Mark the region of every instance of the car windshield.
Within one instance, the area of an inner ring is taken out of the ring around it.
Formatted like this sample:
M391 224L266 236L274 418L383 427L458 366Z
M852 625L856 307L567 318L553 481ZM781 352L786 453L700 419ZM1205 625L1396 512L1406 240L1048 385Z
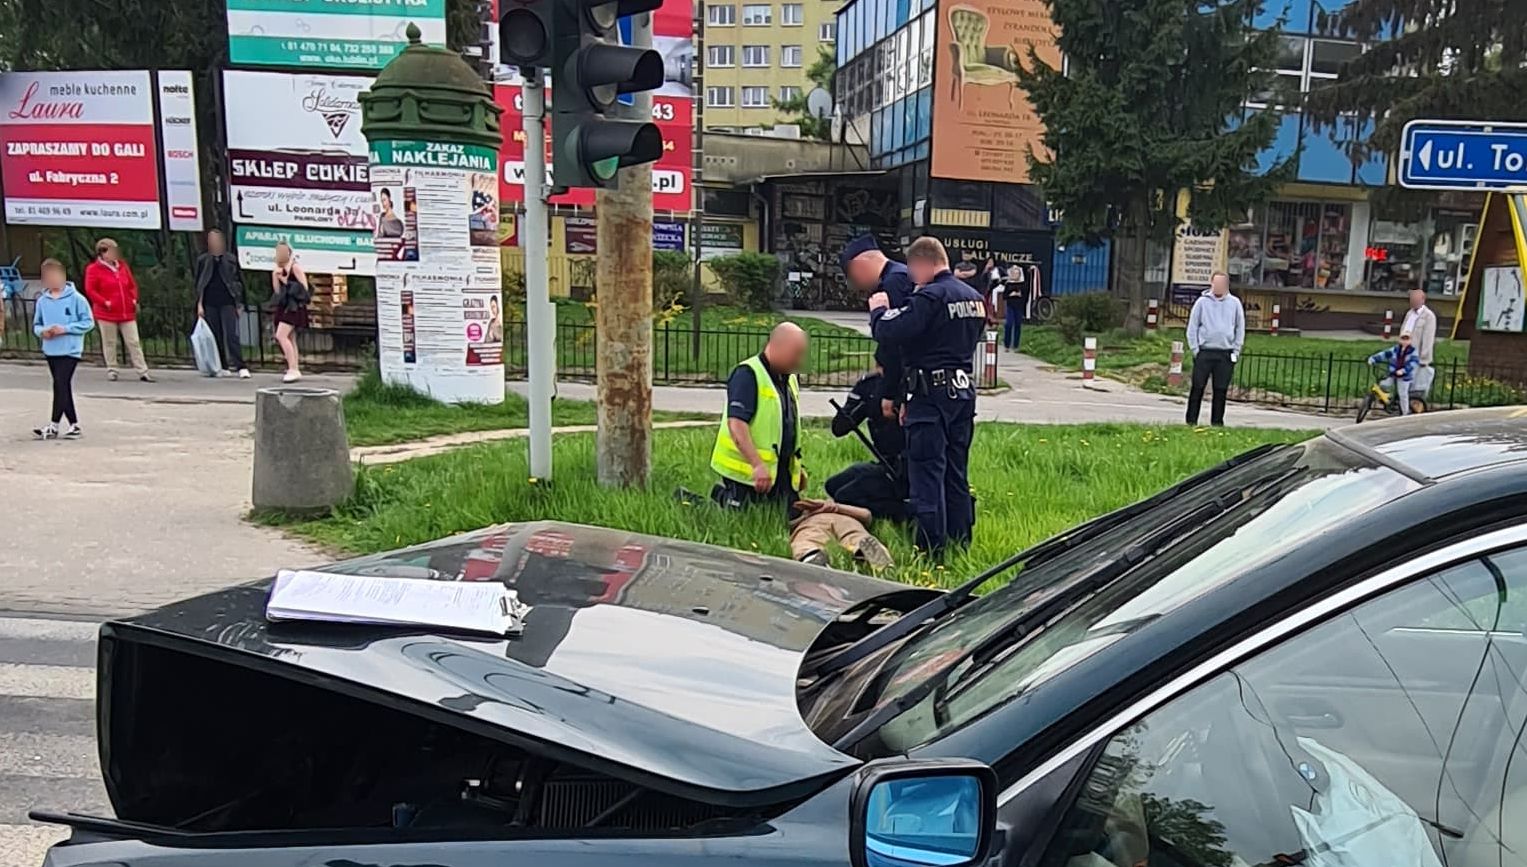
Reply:
M1195 598L1315 538L1335 521L1373 509L1418 485L1412 479L1321 438L1256 459L1137 516L1100 537L1022 572L1007 586L965 606L896 649L871 686L869 703L878 707L907 693L936 672L958 662L945 685L880 728L878 740L885 751L900 752L943 736ZM1160 552L1095 593L1086 594L1034 638L983 664L960 658L1046 600L1067 592L1069 581L1122 558L1127 550L1176 520L1217 503L1230 506L1199 526L1188 526Z

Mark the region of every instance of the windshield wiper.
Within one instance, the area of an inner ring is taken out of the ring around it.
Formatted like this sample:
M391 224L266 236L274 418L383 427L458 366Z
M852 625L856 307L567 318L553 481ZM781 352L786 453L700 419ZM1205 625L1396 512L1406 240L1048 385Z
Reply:
M1031 609L1023 611L1011 623L1001 627L904 694L881 705L833 743L834 750L845 751L919 703L947 682L958 669L969 661L984 659L1011 644L1022 642L1043 630L1053 617L1076 602L1114 581L1184 534L1205 524L1224 512L1233 504L1214 500L1164 525L1141 541L1126 548L1117 559L1099 564L1066 584ZM1240 502L1242 497L1237 493L1233 502Z
M910 634L925 624L961 607L976 598L975 592L988 581L1021 564L1028 568L1054 558L1120 525L1237 467L1271 453L1291 448L1288 444L1272 443L1263 445L1192 476L1146 499L1098 517L1022 551L994 565L968 581L918 607L824 660L813 671L817 678L808 688L809 692L825 684L828 676L862 660Z

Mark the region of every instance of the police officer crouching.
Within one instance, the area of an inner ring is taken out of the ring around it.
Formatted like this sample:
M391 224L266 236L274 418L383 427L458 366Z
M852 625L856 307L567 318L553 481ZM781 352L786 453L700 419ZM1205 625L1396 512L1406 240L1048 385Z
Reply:
M785 322L775 326L763 351L741 362L732 373L727 385L727 404L712 452L711 467L720 477L711 498L724 507L735 508L760 501L780 504L782 518L804 489L806 476L801 454L797 371L806 359L809 336L795 323Z
M904 367L907 398L904 413L907 470L911 504L917 524L917 543L922 549L938 555L951 543L964 546L970 542L974 523L974 502L969 491L968 460L974 432L975 394L971 373L973 357L987 318L982 296L951 273L945 246L933 237L922 237L906 248L908 271L918 287L905 305L893 309L885 293L877 293L869 299L873 337L881 344L899 349Z
M881 400L887 389L883 372L878 370L861 379L854 387L832 420L831 429L835 437L846 437L862 424L868 427L868 442L877 460L854 464L828 478L824 486L828 494L836 502L868 509L875 518L897 521L909 520L911 516L907 505L908 491L904 461L905 437L898 418L882 413ZM891 393L900 392L900 383L888 386Z

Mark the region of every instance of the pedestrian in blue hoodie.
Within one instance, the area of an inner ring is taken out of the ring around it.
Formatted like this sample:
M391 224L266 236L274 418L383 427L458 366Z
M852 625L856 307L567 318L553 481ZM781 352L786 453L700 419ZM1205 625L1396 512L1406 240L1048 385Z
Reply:
M1211 288L1196 299L1190 315L1187 331L1187 342L1194 359L1186 418L1188 425L1197 425L1205 388L1212 378L1213 390L1211 410L1211 425L1223 426L1226 403L1234 368L1244 343L1245 329L1244 311L1240 300L1229 292L1229 275L1217 271L1211 278Z
M83 350L84 336L96 326L89 302L66 278L64 266L56 259L47 259L41 265L41 280L46 290L36 300L33 329L42 342L42 350L48 364L52 380L53 394L51 422L33 430L38 439L78 439L81 435L72 392L72 379ZM65 418L69 423L67 430L60 434L59 424Z

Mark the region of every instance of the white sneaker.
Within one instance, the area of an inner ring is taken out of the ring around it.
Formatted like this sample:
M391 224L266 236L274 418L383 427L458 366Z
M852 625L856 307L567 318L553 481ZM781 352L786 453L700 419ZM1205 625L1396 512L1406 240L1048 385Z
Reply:
M118 380L119 376L117 370L109 370L107 373L108 380L114 382Z
M227 369L223 369L218 371L216 375L217 378L232 378L234 375L232 371Z
M44 440L58 438L59 432L56 425L51 423L44 426L33 429L34 435L37 439Z
M240 379L244 379L246 380L251 378L251 372L246 368L244 369L240 369L237 374Z
M288 371L283 377L283 383L293 383L301 380L302 374L296 371Z
M61 436L66 439L78 439L82 437L82 430L79 424L75 423L70 425L68 429Z

